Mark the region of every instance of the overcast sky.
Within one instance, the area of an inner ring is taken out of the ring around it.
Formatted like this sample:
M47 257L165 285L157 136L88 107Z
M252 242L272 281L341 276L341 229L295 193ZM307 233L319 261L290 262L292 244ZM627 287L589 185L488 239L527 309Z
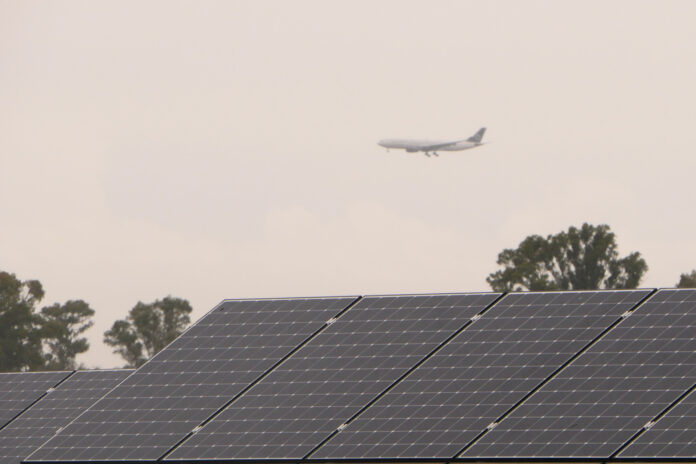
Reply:
M608 223L617 234L621 254L640 250L650 267L644 286L674 286L680 274L696 267L696 216L694 210L696 159L696 1L349 1L181 2L163 1L41 2L0 0L0 268L24 279L40 279L47 291L44 304L84 298L96 311L95 326L88 332L92 347L80 360L90 366L110 367L124 364L102 342L102 333L139 301L149 302L170 294L188 299L195 308L194 320L225 298L489 290L484 278L496 268L496 255L531 234L555 234L571 225ZM471 151L444 153L438 158L385 150L375 142L386 137L464 138L486 125L489 144Z

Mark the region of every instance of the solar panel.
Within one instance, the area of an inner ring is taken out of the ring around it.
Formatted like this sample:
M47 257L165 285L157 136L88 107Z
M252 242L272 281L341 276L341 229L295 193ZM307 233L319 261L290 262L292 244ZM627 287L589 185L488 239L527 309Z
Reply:
M310 458L325 459L348 459L451 458L491 424L620 318L622 314L648 295L648 291L515 293L507 295L434 355L314 453Z
M336 316L356 299L351 298L328 298L225 301L61 431L29 457L27 461L156 460L195 428L325 325L328 320Z
M541 458L608 458L645 425L693 385L696 374L696 310L693 291L663 290L654 295L552 379L464 453L462 457L473 458L490 457Z
M500 294L454 294L448 295L365 297L325 330L272 371L268 376L229 405L225 410L173 451L166 459L171 460L206 459L301 459L419 362L498 298Z
M69 375L73 371L57 371L55 372L28 372L0 373L0 428L4 427L7 423L37 400L51 388L58 384Z
M696 391L692 391L656 422L652 424L627 447L617 456L623 458L684 458L693 459L696 455ZM696 290L684 290L670 295L684 307L684 311L696 312ZM692 340L688 340L692 350L696 349ZM696 379L692 376L690 381L696 385Z
M17 464L35 449L46 441L61 427L66 425L88 407L127 377L133 370L96 370L94 371L78 371L71 375L54 390L50 392L0 431L0 464Z

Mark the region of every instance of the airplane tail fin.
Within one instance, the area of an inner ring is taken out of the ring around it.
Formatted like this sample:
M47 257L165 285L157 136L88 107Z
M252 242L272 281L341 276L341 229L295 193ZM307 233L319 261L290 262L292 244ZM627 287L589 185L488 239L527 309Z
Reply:
M483 127L482 128L478 130L475 134L467 139L467 141L477 143L481 143L481 141L483 137L486 130L486 129L487 128Z

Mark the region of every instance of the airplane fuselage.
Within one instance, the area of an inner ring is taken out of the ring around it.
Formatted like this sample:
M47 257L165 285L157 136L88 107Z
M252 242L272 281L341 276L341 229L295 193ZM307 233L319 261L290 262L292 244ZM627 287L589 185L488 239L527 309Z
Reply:
M422 147L433 146L439 146L436 151L457 151L464 150L476 147L483 144L479 143L466 141L461 141L447 146L447 141L406 139L383 139L378 142L378 145L386 148L397 149L403 149L409 152L415 152L424 151Z
M472 136L466 139L445 141L439 140L392 139L382 139L377 144L388 149L403 149L409 152L422 152L427 156L438 156L437 151L459 151L477 147L483 144L482 139L486 131L486 127L482 127Z

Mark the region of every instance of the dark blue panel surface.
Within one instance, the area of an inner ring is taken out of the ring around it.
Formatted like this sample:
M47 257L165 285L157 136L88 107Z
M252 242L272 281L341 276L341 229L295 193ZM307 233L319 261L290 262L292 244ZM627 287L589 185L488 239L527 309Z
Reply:
M10 420L29 406L43 395L50 389L67 377L73 371L61 371L57 372L33 372L11 373L0 373L0 428L6 425Z
M680 402L663 417L655 423L650 425L638 438L617 455L622 458L634 458L667 459L674 458L696 460L696 392L692 392Z
M696 292L692 290L662 290L654 295L522 404L463 454L465 458L500 457L521 459L536 458L582 458L607 459L643 427L690 388L696 380Z
M696 459L696 391L692 391L661 418L653 424L630 445L621 452L618 456L622 458L647 458L666 459L671 458ZM686 311L696 312L696 290L685 291L673 294L674 299ZM696 345L691 341L692 350L696 350ZM692 382L696 383L696 379L692 378Z
M622 291L618 292L575 292L515 293L507 295L356 419L314 453L311 457L325 459L347 459L452 458L487 427L551 375L640 301L648 295L649 291Z
M229 401L342 311L356 299L349 298L274 299L264 300L237 300L225 301L86 411L30 456L28 461L153 460L158 458Z
M77 371L0 431L0 464L17 464L59 430L128 376L133 370L95 370L93 371Z
M209 459L299 459L309 453L332 433L429 354L468 323L496 299L499 294L454 294L407 296L366 297L279 366L260 382L232 403L219 415L170 454L167 459L176 460Z

